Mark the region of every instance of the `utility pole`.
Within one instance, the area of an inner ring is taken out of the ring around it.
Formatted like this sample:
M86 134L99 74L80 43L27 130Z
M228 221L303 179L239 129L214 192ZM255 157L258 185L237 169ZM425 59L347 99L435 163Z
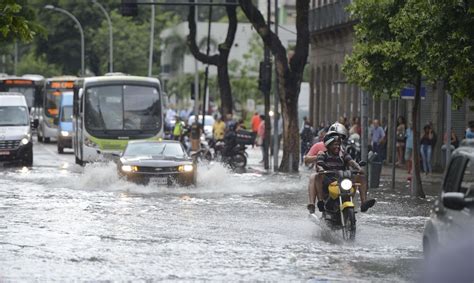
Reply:
M361 153L361 160L365 162L368 162L368 95L366 91L362 90L360 92L361 103L361 107L362 125L361 123L362 128Z
M103 6L96 0L92 0L92 3L98 6L105 16L108 23L109 29L109 72L113 72L113 28L111 20L107 12Z
M209 64L206 66L205 73L204 89L203 96L203 104L202 109L203 109L202 113L203 113L201 130L202 129L204 131L205 120L206 106L207 95L208 85L209 68ZM211 28L212 16L212 4L209 8L208 29L207 45L206 56L209 57L210 49ZM198 117L196 114L196 119L197 121ZM210 3L212 3L212 0L210 0Z
M396 189L395 188L395 184L396 166L396 162L397 156L396 158L397 152L396 144L397 136L397 121L399 104L399 100L400 99L396 98L395 103L395 110L393 114L393 120L392 124L393 128L392 133L393 133L392 142L392 190Z
M151 77L152 75L153 52L154 42L154 35L155 15L155 5L151 5L151 17L150 22L151 26L150 27L150 41L149 52L148 71L148 77ZM150 0L151 3L154 3L154 0Z
M274 96L274 114L273 145L273 162L274 172L278 171L279 165L278 167L278 163L279 155L278 157L279 149L279 121L283 122L282 121L279 109L279 100L278 81L278 77L276 68L275 64L275 73ZM278 4L278 0L275 0L275 32L276 36L278 36L279 12Z

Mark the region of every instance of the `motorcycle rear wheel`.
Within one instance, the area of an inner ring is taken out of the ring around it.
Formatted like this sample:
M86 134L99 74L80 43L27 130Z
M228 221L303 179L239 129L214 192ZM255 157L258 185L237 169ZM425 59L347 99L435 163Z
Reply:
M231 158L231 163L233 168L238 168L242 169L245 168L246 164L247 164L247 160L246 156L242 153L238 152L232 157Z
M346 240L351 240L351 241L355 240L356 232L356 223L355 212L353 207L348 207L343 210L343 214L344 220L345 225L343 229L343 238Z

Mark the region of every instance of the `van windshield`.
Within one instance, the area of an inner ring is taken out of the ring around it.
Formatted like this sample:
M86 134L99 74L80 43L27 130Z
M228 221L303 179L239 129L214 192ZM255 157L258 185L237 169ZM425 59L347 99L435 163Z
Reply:
M22 106L0 106L0 126L27 126L29 125L28 118L28 110L26 107Z
M62 110L61 118L61 122L72 122L72 110L73 112L72 106L63 106L61 112Z

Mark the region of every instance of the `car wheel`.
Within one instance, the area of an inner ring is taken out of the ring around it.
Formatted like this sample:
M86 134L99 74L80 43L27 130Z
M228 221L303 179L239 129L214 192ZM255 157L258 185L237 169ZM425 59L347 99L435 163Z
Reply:
M23 161L24 166L31 167L32 167L33 163L33 150L31 149L27 154L25 157L25 159Z
M50 143L50 138L46 138L45 136L44 141L44 143Z

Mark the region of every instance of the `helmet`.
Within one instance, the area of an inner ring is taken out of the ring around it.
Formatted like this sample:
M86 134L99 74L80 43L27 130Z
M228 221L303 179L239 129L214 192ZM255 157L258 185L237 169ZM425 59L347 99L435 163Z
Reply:
M327 135L332 132L336 132L342 139L346 139L347 137L347 130L344 125L338 122L332 124L329 128Z
M339 133L332 131L333 132L328 132L324 138L324 143L326 147L330 145L332 143L336 141L340 141L342 139Z

